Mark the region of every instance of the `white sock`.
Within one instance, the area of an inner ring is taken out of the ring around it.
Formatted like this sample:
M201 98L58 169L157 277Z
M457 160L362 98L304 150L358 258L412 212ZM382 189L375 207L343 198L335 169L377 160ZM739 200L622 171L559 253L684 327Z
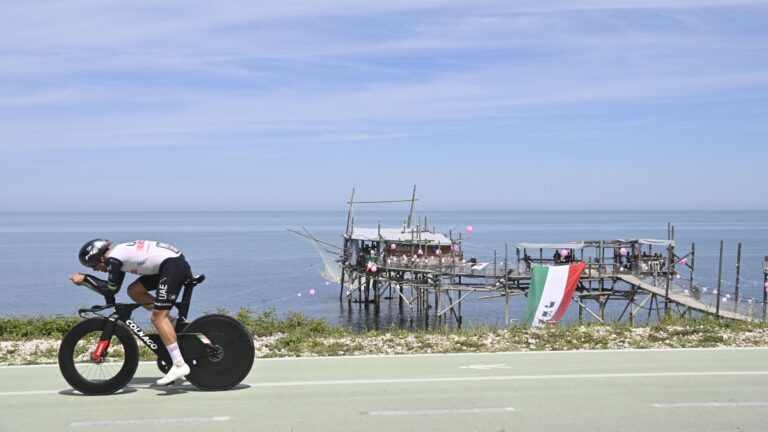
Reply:
M177 343L175 343L166 346L169 353L174 364L174 365L179 366L183 365L185 363Z

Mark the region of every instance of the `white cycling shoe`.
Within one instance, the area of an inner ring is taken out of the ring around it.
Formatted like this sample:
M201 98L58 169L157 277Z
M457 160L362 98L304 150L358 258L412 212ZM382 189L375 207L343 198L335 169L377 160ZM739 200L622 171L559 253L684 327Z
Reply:
M172 382L189 374L190 370L189 366L185 363L181 366L172 366L168 373L164 377L157 380L157 385L166 385L172 383Z

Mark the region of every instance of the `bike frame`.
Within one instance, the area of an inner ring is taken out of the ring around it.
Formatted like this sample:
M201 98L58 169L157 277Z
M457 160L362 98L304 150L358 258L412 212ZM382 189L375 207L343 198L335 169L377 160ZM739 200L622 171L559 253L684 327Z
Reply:
M170 362L170 357L158 334L149 334L140 326L131 319L133 311L148 304L128 303L116 303L112 305L97 306L87 309L79 309L80 316L109 308L115 309L107 318L106 324L102 331L99 342L91 355L92 360L96 362L102 362L104 353L108 348L117 322L122 323L160 359ZM185 360L212 357L219 354L219 348L211 344L205 335L198 333L184 333L180 331L188 324L187 318L192 296L193 288L205 278L192 278L184 284L182 301L173 303L179 313L175 328L178 338L194 336L206 347L205 355L185 357Z

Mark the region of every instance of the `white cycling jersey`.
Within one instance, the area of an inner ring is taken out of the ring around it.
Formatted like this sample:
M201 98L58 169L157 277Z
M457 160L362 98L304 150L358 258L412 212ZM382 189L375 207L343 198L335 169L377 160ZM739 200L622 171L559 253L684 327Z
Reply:
M133 242L118 244L111 248L109 254L109 258L117 260L121 263L120 271L143 275L153 275L159 273L160 266L165 259L181 256L181 253L174 247L167 244L154 241L144 240L138 240Z

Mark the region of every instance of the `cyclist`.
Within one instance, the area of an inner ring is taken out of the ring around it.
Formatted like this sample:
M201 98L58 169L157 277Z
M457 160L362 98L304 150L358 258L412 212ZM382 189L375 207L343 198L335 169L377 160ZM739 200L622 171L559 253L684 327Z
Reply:
M114 303L114 296L121 288L126 272L141 275L128 288L128 294L135 302L144 304L145 308L152 311L151 320L167 349L174 364L166 375L157 381L157 385L165 385L189 374L190 370L182 356L177 341L177 335L168 314L185 281L192 277L191 269L183 254L172 246L155 241L141 240L113 245L109 239L94 239L84 244L79 253L79 260L84 266L109 274L106 281L90 275L78 273L70 274L70 280L77 285L84 284L94 290L104 293L109 303ZM156 297L148 292L156 289Z

